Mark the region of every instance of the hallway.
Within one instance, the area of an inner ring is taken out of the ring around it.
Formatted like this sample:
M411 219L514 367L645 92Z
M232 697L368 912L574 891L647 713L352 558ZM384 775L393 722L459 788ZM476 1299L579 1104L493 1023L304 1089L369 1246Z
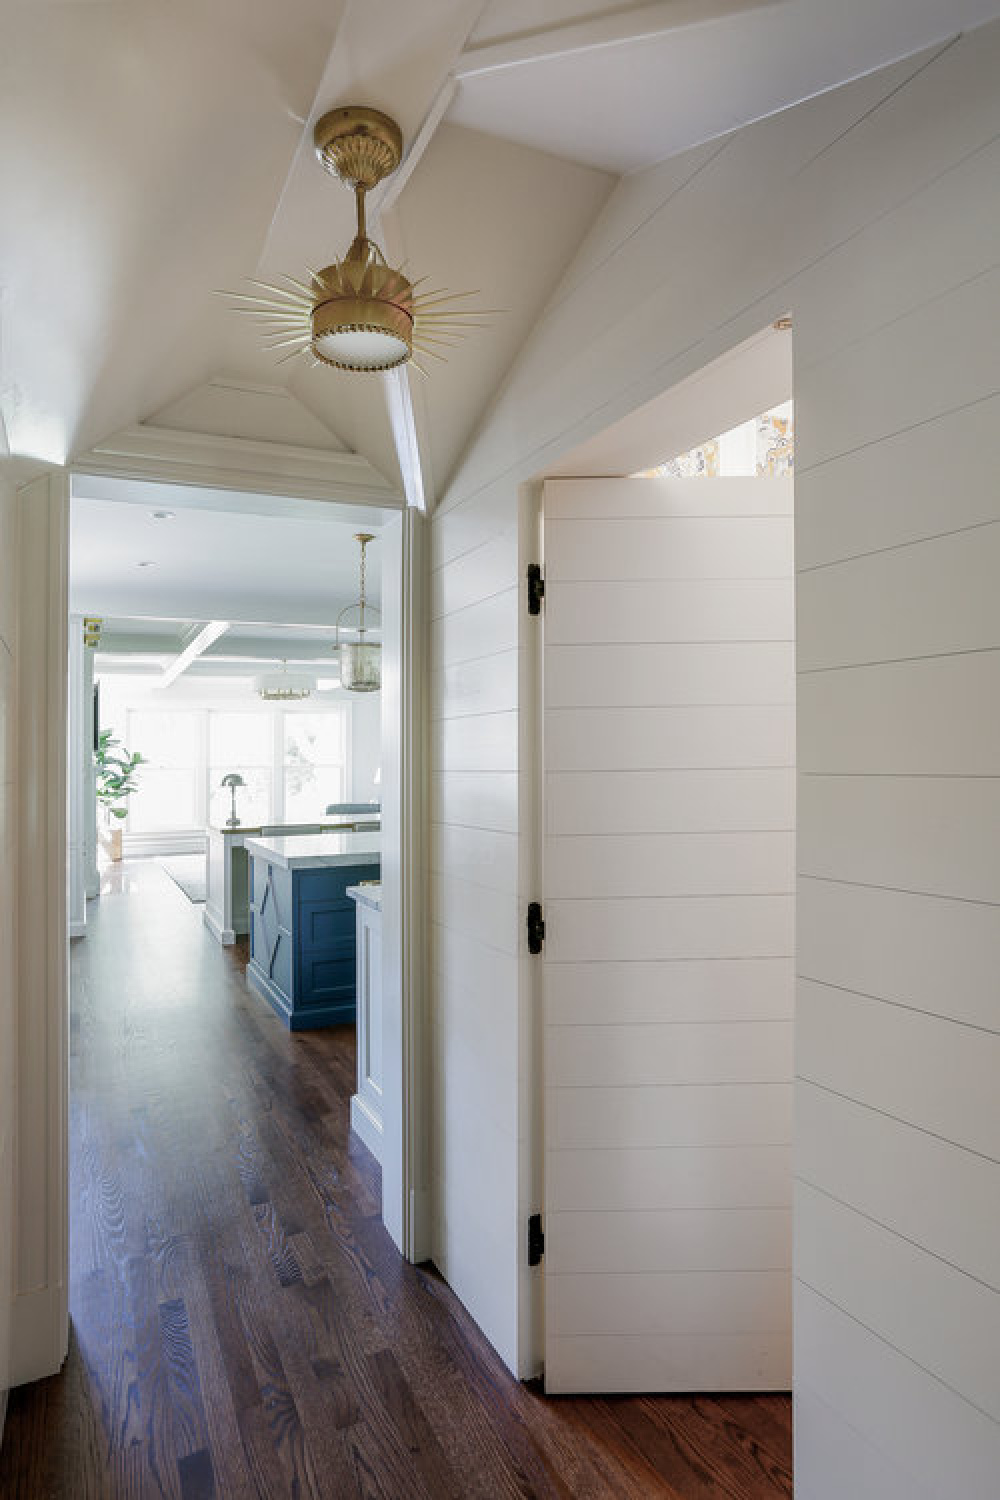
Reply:
M71 1049L71 1349L61 1376L12 1393L0 1458L2 1500L210 1500L252 1500L504 1496L770 1500L791 1495L790 1403L787 1397L553 1399L514 1381L435 1271L402 1263L379 1221L379 1166L347 1129L355 1065L353 1028L291 1036L243 984L244 949L220 950L204 930L201 914L154 863L138 861L105 875L103 896L88 907L88 937L73 945Z

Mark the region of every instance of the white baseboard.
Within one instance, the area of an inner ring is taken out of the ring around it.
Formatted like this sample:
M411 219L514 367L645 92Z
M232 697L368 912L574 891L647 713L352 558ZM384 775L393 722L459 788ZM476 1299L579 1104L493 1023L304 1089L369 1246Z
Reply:
M54 1375L60 1370L68 1352L68 1301L66 1287L58 1282L15 1297L11 1311L11 1335L10 1378L12 1387Z
M125 833L123 839L123 856L128 857L168 856L188 854L204 854L206 846L206 835L204 830L181 830L173 833Z
M203 914L203 921L217 941L224 946L234 945L236 935L233 929L223 927L213 913L206 908Z
M430 1192L425 1188L410 1191L410 1224L411 1254L409 1258L416 1264L433 1259L434 1238Z
M357 1094L351 1097L350 1117L351 1128L360 1138L381 1164L383 1149L383 1128L381 1119L377 1118L365 1102Z

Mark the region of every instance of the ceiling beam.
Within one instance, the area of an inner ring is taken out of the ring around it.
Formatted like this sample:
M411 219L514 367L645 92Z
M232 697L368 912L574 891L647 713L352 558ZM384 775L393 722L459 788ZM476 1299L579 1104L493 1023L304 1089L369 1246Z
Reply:
M369 214L373 221L377 221L380 215L392 208L425 152L452 102L457 91L458 86L455 76L449 75L438 91L419 129L412 140L399 167L379 184L369 195Z
M222 635L229 629L230 622L214 620L207 623L190 643L163 672L156 685L160 689L167 688L199 657Z
M386 372L384 380L388 412L407 505L422 512L427 511L427 499L410 382L410 371L403 366Z
M648 0L608 13L526 32L516 33L506 38L469 46L456 64L455 77L460 81L489 73L554 59L586 51L651 39L668 33L788 2L784 0Z

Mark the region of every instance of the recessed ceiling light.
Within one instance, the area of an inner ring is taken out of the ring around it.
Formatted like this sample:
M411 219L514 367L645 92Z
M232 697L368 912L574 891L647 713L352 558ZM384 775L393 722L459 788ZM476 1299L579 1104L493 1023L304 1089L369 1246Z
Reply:
M136 564L140 568L148 568L156 565L155 560L141 560Z
M153 519L164 521L171 520L176 518L176 513L169 510L155 510L150 513Z

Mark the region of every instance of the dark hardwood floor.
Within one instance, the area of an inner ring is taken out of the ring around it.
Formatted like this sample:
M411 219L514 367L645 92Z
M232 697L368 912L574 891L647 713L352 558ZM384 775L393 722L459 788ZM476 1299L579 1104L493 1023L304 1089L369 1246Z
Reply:
M792 1495L790 1405L785 1397L551 1399L513 1380L434 1269L402 1263L379 1222L379 1167L347 1128L354 1072L353 1029L292 1037L244 985L240 950L224 953L206 934L200 914L153 862L133 862L107 878L105 894L88 908L88 937L72 946L71 1351L60 1376L13 1392L0 1457L0 1495L6 1500L211 1500L351 1500L454 1500L517 1497L775 1500Z

